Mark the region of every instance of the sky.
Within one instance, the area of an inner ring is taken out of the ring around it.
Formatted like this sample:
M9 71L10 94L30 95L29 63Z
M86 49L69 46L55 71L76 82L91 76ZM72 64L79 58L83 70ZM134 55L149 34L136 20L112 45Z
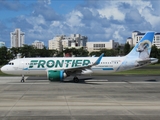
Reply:
M20 28L22 32L25 32L25 44L30 44L37 40L45 42L45 46L48 46L48 40L49 40L58 35L65 35L70 36L70 34L80 34L88 37L88 41L97 41L106 42L112 39L120 43L125 43L127 38L131 37L131 33L136 30L137 31L144 32L151 31L160 32L160 0L0 0L0 41L5 42L7 47L10 47L10 32L13 32L16 28Z

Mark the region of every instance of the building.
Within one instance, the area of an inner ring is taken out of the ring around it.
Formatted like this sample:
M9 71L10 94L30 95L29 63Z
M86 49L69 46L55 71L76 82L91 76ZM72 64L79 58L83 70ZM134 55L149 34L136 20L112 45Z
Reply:
M68 37L64 36L63 40L62 41L63 49L65 48L76 47L74 48L86 47L86 44L88 40L88 37L80 35L81 34L72 34Z
M114 42L114 40L110 40L109 42L87 42L87 49L89 52L98 51L102 49L114 49L118 47L119 45L119 43L118 42Z
M5 46L5 42L0 41L0 48Z
M157 46L158 49L160 49L160 33L155 33L153 45Z
M57 36L50 40L49 41L48 43L49 49L58 49L56 50L61 51L66 48L74 48L72 47L77 48L86 47L86 45L88 38L85 36L83 36L79 34L71 34L69 37L65 35Z
M62 41L62 40L64 36L62 34L61 36L57 36L52 39L48 41L48 44L49 50L56 49L54 50L62 51L63 50Z
M141 39L144 35L146 33L142 33L138 31L133 31L132 33L132 37L127 38L127 41L132 47L136 45ZM157 47L159 50L160 48L160 33L155 33L154 40L152 45L158 46Z
M31 44L36 48L39 49L43 49L44 47L44 42L43 42L36 40Z
M132 37L128 37L126 43L128 42L129 43L132 48L133 46L133 41Z
M10 33L11 41L11 48L14 47L23 47L23 46L25 39L25 33L24 32L20 32L22 31L18 28L16 29L15 30L15 31Z

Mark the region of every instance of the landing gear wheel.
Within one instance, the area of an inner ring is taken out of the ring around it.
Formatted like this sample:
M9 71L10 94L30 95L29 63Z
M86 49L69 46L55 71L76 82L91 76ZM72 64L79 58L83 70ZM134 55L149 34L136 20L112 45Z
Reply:
M79 81L78 77L74 77L73 80L75 83L78 83Z

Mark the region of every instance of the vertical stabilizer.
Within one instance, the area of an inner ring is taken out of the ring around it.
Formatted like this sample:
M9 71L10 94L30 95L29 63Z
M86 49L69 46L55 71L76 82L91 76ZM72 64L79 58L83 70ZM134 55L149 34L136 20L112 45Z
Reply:
M136 68L147 64L150 63L150 58L149 58L151 50L153 40L154 36L155 33L153 32L147 32L142 38L131 51L128 55L125 55L127 56L123 58L125 58L121 65L120 65L116 71L122 71Z
M155 32L147 32L142 38L131 51L127 56L127 57L131 57L138 58L144 60L148 58L149 58L151 50L153 40Z

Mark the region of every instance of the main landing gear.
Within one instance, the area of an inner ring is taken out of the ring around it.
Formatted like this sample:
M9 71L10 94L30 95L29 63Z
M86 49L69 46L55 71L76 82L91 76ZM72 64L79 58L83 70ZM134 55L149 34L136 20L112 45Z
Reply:
M24 77L24 75L22 75L22 77L21 82L25 82Z
M73 79L74 82L77 83L79 82L78 76L77 78L76 75Z

